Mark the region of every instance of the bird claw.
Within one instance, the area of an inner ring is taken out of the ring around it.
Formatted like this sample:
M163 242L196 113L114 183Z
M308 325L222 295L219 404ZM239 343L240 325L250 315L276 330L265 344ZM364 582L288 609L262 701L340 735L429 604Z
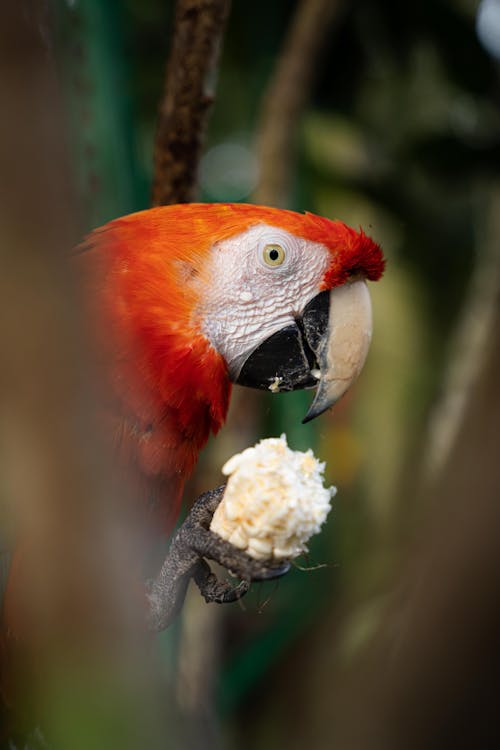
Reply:
M247 592L251 583L247 581L242 581L238 584L233 586L229 581L220 581L211 570L209 565L205 560L201 559L193 575L193 579L196 583L203 597L207 603L211 602L222 603L231 603L236 601L243 597Z
M225 488L225 484L215 489L203 494L198 498L185 522L179 530L179 535L182 542L201 557L211 559L218 563L234 575L245 581L257 581L268 580L282 576L290 569L290 562L274 562L257 560L209 530L210 524L214 513L222 498Z
M213 514L221 500L225 489L224 485L203 494L196 501L186 519L174 536L165 560L158 576L148 585L149 615L149 627L154 630L161 630L168 626L179 612L183 604L189 582L193 578L206 602L228 603L236 601L246 594L252 581L272 580L286 574L290 568L290 563L286 561L275 563L255 559L209 530ZM219 581L204 558L212 559L240 579L240 583L234 585L227 581Z

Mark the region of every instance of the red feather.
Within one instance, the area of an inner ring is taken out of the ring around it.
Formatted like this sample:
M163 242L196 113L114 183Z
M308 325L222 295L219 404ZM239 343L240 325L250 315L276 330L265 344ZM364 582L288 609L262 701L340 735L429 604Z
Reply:
M304 215L280 209L240 204L185 204L151 209L115 220L90 235L79 256L82 276L85 280L87 298L91 301L95 332L100 332L99 352L104 355L106 375L115 400L112 412L115 440L124 464L136 466L149 501L156 509L155 523L167 532L178 513L183 484L195 465L198 454L211 432L216 433L225 420L230 393L225 363L202 334L195 316L200 286L189 282L202 276L213 243L241 233L254 224L267 223L326 246L332 252L332 263L322 282L322 288L330 288L345 281L352 274L362 274L374 281L382 274L384 263L380 248L362 232L358 233L342 223L308 213Z

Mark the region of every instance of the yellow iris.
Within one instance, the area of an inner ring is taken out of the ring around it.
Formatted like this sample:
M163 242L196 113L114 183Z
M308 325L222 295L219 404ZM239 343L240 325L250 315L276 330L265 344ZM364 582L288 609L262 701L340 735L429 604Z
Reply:
M281 245L274 243L265 246L263 252L263 256L264 262L268 265L272 267L280 266L284 261L286 256L285 251Z

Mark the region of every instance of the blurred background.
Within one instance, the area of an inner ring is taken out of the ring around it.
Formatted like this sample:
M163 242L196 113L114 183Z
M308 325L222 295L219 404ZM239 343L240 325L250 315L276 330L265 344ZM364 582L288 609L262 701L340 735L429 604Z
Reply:
M339 489L327 524L305 558L280 582L258 585L238 606L206 606L196 590L190 591L182 616L159 640L156 701L166 707L169 742L158 740L159 748L332 748L493 747L499 735L494 697L498 685L500 564L499 463L500 113L499 103L500 3L496 0L425 0L407 5L391 0L310 2L317 12L308 17L307 2L257 0L232 4L219 67L216 98L199 172L199 198L204 201L258 201L321 214L363 229L382 245L388 262L384 280L371 287L374 310L374 338L367 363L357 385L332 412L303 427L310 393L275 395L236 390L227 426L206 450L186 495L190 498L221 483L220 466L231 455L262 437L286 432L291 448L312 448L326 464L327 481ZM166 0L52 0L46 28L57 84L73 223L66 235L72 242L113 217L150 206L155 128L173 22L173 3ZM60 747L101 746L68 741L80 731L77 718L60 732ZM306 71L294 96L282 83L298 66ZM130 737L114 741L108 747L137 746ZM286 114L286 135L271 133Z

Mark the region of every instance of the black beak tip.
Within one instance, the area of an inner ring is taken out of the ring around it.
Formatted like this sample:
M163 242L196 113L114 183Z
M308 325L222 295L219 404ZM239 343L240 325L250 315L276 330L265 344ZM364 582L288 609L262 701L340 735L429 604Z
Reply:
M335 404L329 399L325 398L320 386L318 386L319 392L317 390L314 398L305 416L302 421L302 424L306 424L322 414L332 407Z
M314 404L313 403L305 416L302 420L302 424L306 424L322 414L328 410L329 406L322 407L318 407L314 408Z

